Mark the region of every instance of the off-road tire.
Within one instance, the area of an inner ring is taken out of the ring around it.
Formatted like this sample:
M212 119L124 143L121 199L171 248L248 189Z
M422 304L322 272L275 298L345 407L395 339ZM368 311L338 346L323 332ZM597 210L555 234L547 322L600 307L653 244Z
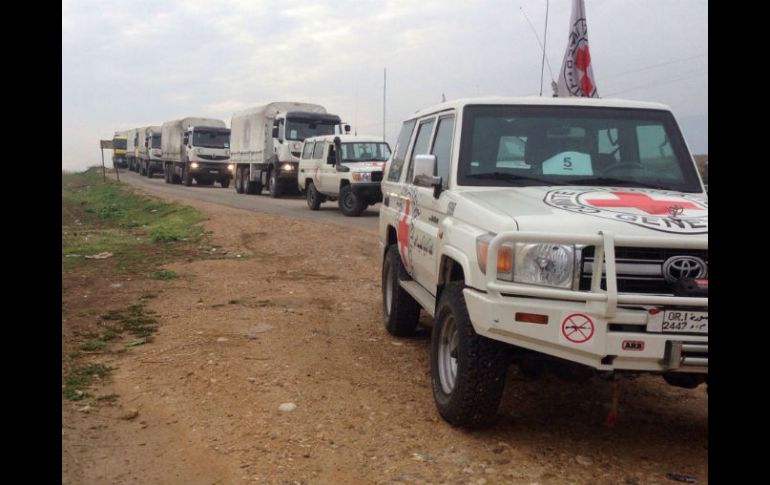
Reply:
M282 192L282 188L274 169L271 168L268 173L268 188L271 198L279 198Z
M236 193L241 194L244 192L243 181L243 167L236 167L234 183Z
M346 185L341 188L338 203L340 211L346 216L353 217L359 216L367 207L363 199L355 194L354 194L350 185Z
M383 263L381 285L382 289L383 317L384 326L391 335L403 337L413 335L418 325L420 305L410 294L399 285L399 280L406 280L410 278L401 260L397 244L388 247Z
M193 182L193 178L188 168L186 166L183 171L182 182L185 186L189 187L191 186Z
M435 403L440 415L452 425L468 428L482 428L493 424L502 397L510 357L505 344L479 335L474 330L469 317L463 293L463 283L454 281L448 284L443 291L437 308L432 330L431 353L430 358L433 394ZM456 364L453 387L447 392L442 385L439 369L442 355L456 358ZM443 341L456 341L456 347L452 350L450 345L440 345ZM442 330L448 325L448 335ZM453 325L457 333L450 332ZM445 349L443 354L440 353L440 347Z
M307 204L310 210L314 210L315 211L319 210L321 203L321 195L315 187L313 181L309 182L306 190Z

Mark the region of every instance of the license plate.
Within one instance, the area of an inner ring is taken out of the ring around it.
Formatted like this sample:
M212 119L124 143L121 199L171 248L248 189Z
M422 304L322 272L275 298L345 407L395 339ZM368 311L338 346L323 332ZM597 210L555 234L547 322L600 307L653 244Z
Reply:
M647 331L651 332L674 333L697 333L708 334L708 312L677 310L663 310L654 315L648 315Z
M217 174L220 172L217 170L209 170L209 173L212 174Z

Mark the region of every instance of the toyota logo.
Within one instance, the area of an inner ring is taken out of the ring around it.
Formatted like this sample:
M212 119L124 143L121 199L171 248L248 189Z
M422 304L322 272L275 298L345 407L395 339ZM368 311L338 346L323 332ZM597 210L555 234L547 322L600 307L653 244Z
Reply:
M686 278L701 278L706 276L707 272L707 264L700 258L692 256L677 256L667 259L664 263L662 269L665 280L669 283L675 283L681 279Z

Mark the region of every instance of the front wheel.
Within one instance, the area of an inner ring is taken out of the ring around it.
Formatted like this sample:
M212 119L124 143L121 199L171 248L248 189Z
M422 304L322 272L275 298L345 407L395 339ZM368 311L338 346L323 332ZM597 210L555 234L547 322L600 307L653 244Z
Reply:
M235 185L236 193L240 194L244 192L243 181L243 167L236 167L234 185Z
M307 199L307 204L310 209L314 211L319 210L321 202L321 197L314 185L312 181L307 184L308 186L306 191Z
M220 184L222 188L228 188L230 184L230 179L228 176L228 178L220 180Z
M366 209L366 205L361 197L357 196L352 190L351 185L346 185L340 189L339 204L340 211L346 216L354 217L359 215Z
M394 336L408 336L414 334L418 324L420 306L410 294L400 286L399 281L409 279L409 275L403 265L398 251L398 247L395 243L388 248L383 263L381 284L383 308L384 324L387 331Z
M190 173L189 168L185 167L183 172L182 181L185 186L190 187L192 184L192 176Z
M268 176L268 190L272 198L276 198L280 197L281 193L281 188L277 178L276 171L275 169L270 169Z
M441 295L432 330L431 353L431 373L434 400L440 415L452 425L470 428L480 428L493 424L502 397L509 360L505 344L479 335L474 331L464 298L462 282L451 282L445 288Z

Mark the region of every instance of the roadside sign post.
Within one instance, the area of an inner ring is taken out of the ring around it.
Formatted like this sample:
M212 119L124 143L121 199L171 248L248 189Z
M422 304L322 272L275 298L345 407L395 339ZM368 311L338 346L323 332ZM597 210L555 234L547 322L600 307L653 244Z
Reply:
M105 168L103 152L104 148L100 146L102 164L103 168L103 181L106 182L106 168Z

